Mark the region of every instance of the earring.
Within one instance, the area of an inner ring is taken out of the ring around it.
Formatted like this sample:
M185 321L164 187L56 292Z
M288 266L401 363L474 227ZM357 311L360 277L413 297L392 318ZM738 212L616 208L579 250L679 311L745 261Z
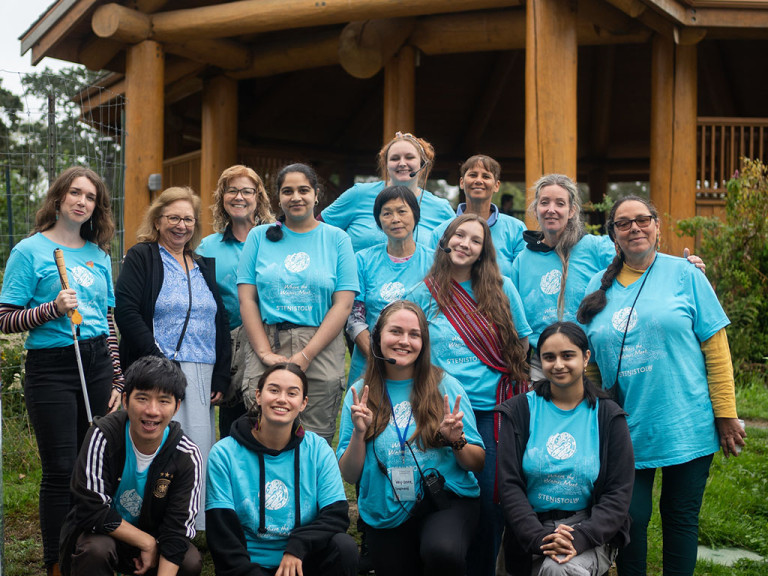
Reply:
M660 231L657 235L656 244L655 248L657 252L660 250L661 239L661 235Z
M316 198L315 203L315 205L318 205L319 204L319 200L320 199Z
M59 219L59 211L60 210L56 209L55 218L56 221L60 220Z
M90 226L90 230L93 231L93 221L92 216L89 220Z

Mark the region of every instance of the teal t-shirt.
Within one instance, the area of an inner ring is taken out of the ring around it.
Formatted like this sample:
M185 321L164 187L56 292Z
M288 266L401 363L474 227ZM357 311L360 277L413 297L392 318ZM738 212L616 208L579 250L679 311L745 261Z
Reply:
M219 508L234 510L238 517L245 536L246 546L252 562L269 569L279 566L291 532L295 527L295 493L297 489L294 469L295 449L272 455L264 452L266 501L262 503L259 498L261 471L257 454L230 436L214 444L208 456L206 502L206 510ZM302 526L313 522L322 508L346 499L339 468L331 448L323 439L307 430L299 448L300 464L300 517ZM265 533L258 533L261 505L265 506Z
M519 254L512 266L511 278L521 297L527 318L532 328L531 345L536 348L540 335L546 327L557 321L557 302L560 291L562 274L562 264L560 258L555 251L542 252L526 249ZM572 249L569 256L568 275L566 281L563 321L576 321L576 311L587 292L586 286L595 274L607 268L615 255L614 245L608 236L585 235Z
M700 345L730 323L705 275L684 259L658 253L654 265L627 288L615 281L607 291L607 305L585 328L600 369L604 388L611 389L616 381L621 344L626 326L627 332L618 380L617 400L628 414L627 419L635 454L635 465L638 469L677 465L715 452L720 448L709 391L704 357ZM588 292L599 289L601 273L594 277L587 288ZM630 310L646 275L646 283L629 318Z
M503 276L511 277L513 261L525 249L525 243L523 239L523 231L526 229L524 223L516 218L500 213L496 205L491 204L491 216L488 220L491 233L491 237L496 253L497 264ZM436 249L441 238L449 224L450 220L445 222L433 230L430 243L432 248ZM464 212L465 204L460 204L456 217Z
M439 308L423 281L407 297L420 306L425 312L429 326L431 353L432 362L457 379L466 391L474 409L481 411L491 411L496 405L496 394L500 373L484 364L469 348ZM509 278L503 277L503 290L510 302L512 318L519 337L524 338L531 334L531 329L528 324L519 295ZM460 284L469 295L474 298L470 280Z
M307 233L295 233L283 225L283 238L275 243L266 238L266 231L272 224L259 225L250 231L243 250L238 270L237 284L254 284L257 288L260 313L265 324L288 322L302 326L320 326L332 304L333 293L339 291L359 291L355 258L350 240L346 233L335 227L319 222L317 227Z
M433 251L422 244L416 244L416 251L410 259L404 262L393 262L387 253L387 244L382 244L362 250L356 254L358 277L360 292L355 299L364 303L366 307L366 321L371 331L380 312L387 305L396 300L405 298L408 290L423 280L431 265L434 257ZM351 359L348 380L348 384L355 382L362 374L366 365L366 359L360 352L359 348L355 347Z
M112 504L121 517L132 525L137 527L144 498L149 467L149 463L141 470L139 470L135 449L130 436L130 422L128 421L125 428L126 457L122 474ZM169 434L169 427L166 426L161 443L152 458L157 455L164 444Z
M361 517L372 527L382 529L396 527L407 521L416 501L398 501L392 488L391 477L393 468L410 467L413 473L414 482L421 494L421 482L412 454L407 447L402 451L395 423L391 416L388 426L380 435L366 443L366 455L359 483L358 509ZM446 478L445 488L462 497L479 497L479 487L474 475L460 467L450 446L422 451L413 440L410 444L422 470L436 468ZM410 395L412 388L412 380L395 381L387 380L386 385L389 392L400 432L405 438L410 438L415 431L416 425L411 413ZM455 379L445 374L440 385L441 394L448 394L451 408L455 405L456 396L461 395L460 407L464 414L464 433L468 443L484 447L477 429L472 407L464 391ZM340 425L339 442L336 454L340 459L348 447L354 427L351 417L352 391L348 390L344 400ZM361 379L353 385L359 395L365 383ZM388 476L383 475L375 457L388 468Z
M522 462L527 485L527 497L535 512L554 510L577 511L590 508L594 485L600 470L598 404L592 409L585 400L571 410L563 410L532 391L526 394L530 412L529 436Z
M216 263L215 268L217 286L229 318L229 325L231 331L242 324L240 313L237 286L237 271L244 244L231 235L226 240L223 233L214 233L204 238L195 252L206 257L214 258Z
M38 232L18 243L12 250L5 269L0 302L29 309L55 300L62 288L53 253L54 249L59 248L63 251L70 288L76 290L79 311L83 319L80 329L79 339L86 339L109 334L107 315L108 307L114 307L114 297L110 256L89 241L81 248L70 248L56 244ZM25 343L26 349L39 349L72 346L72 334L69 317L64 316L32 329Z
M373 213L376 197L385 187L385 182L379 181L371 183L358 183L346 191L321 213L324 222L346 231L349 235L355 252L387 241L386 235L377 227ZM419 243L429 245L431 231L441 223L454 217L455 213L448 201L438 197L425 189L417 200L420 206L420 221L414 232L414 239Z

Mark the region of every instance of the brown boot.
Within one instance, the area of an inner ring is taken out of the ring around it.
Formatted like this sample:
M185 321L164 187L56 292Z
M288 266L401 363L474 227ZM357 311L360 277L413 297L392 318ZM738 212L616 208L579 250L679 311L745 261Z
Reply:
M48 566L47 569L47 576L62 576L61 573L58 562Z

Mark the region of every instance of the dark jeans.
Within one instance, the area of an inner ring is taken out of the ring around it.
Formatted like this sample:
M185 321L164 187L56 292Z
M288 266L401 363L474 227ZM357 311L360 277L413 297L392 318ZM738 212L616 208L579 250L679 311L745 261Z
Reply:
M41 529L44 549L44 561L47 566L59 561L59 532L71 505L69 487L70 479L79 448L83 441L89 425L73 346L58 348L28 350L25 368L25 401L36 436L42 467L39 507ZM91 408L93 416L105 414L109 399L113 372L112 362L104 336L81 341L80 349Z
M494 494L496 478L496 457L497 446L494 436L494 424L493 411L474 411L477 424L477 428L485 446L485 461L483 470L475 475L480 486L480 518L478 527L472 538L467 558L467 576L494 576L496 569L496 559L501 546L504 523L503 513L500 505L494 502Z
M662 483L660 503L663 543L663 572L665 576L691 576L694 572L697 555L699 513L713 455L709 455L678 465L662 467ZM652 514L653 486L656 469L636 469L630 512L632 522L630 530L630 543L618 553L617 566L620 576L645 575L647 558L647 528Z
M467 552L473 533L477 527L480 504L478 498L460 498L452 495L449 509L423 513L418 510L424 504L419 504L414 511L414 516L399 526L391 529L378 529L368 526L367 531L368 546L375 571L377 576L464 576L467 565Z
M128 575L134 574L135 568L133 559L139 557L139 550L115 539L108 535L88 533L81 535L78 539L72 559L71 576L114 576L115 571ZM202 558L197 548L190 543L185 556L179 566L177 576L199 576L202 570ZM152 568L144 576L154 576L157 572L157 568Z

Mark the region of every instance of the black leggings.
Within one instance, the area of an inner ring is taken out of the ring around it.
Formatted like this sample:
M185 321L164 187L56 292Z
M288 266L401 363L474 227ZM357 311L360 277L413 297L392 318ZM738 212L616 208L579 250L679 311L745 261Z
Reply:
M89 426L87 419L80 380L73 345L61 348L33 349L28 351L25 367L25 401L36 436L42 467L39 509L44 551L44 561L47 566L59 561L59 534L65 517L71 506L69 484L76 457ZM110 397L113 367L105 336L79 342L91 408L93 416L104 415Z
M450 494L450 508L421 514L417 505L413 517L397 527L389 529L377 529L369 526L367 536L370 554L377 576L415 576L428 575L463 576L466 568L466 553L479 518L480 502L478 498L461 498Z

